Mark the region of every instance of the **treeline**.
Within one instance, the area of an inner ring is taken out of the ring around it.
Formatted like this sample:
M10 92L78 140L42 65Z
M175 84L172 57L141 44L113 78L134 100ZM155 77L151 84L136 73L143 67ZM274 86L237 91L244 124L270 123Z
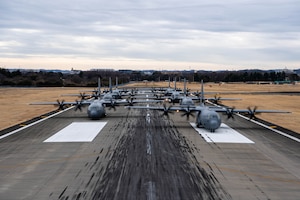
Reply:
M162 81L170 79L174 81L175 77L178 81L185 78L189 81L199 82L203 80L206 82L240 82L263 81L284 81L288 80L292 82L300 80L299 76L295 73L288 73L283 71L279 72L272 71L252 70L230 71L172 71L168 72L164 71L154 71L150 73L146 73L143 71L132 71L128 70L124 71L104 70L94 71L81 71L74 73L67 73L48 71L44 71L42 70L38 72L27 70L16 70L12 71L7 69L0 68L0 86L16 86L39 87L63 87L61 86L70 87L96 87L98 78L99 76L101 79L101 83L103 87L107 87L109 84L109 77L112 77L112 84L115 85L115 78L118 77L118 83L121 85L133 81Z
M176 77L176 80L183 80L185 77L189 81L196 82L200 82L202 79L205 82L251 82L264 81L268 82L285 81L287 80L291 82L298 81L300 80L300 77L296 73L290 72L283 72L285 71L278 72L270 70L271 71L255 70L241 70L239 71L199 71L195 72L191 71L171 72L168 73L164 72L156 71L151 75L146 76L140 75L140 80L156 81L163 80L169 80L167 79L174 80Z
M81 71L77 73L68 73L45 71L42 70L38 72L18 70L10 72L10 71L6 69L0 68L0 86L13 86L36 87L63 87L61 86L68 87L97 87L98 77L100 77L102 86L109 86L109 77L113 78L112 79L112 84L115 85L115 78L118 77L118 84L128 83L130 80L130 76L123 73L119 73L115 71Z
M225 71L213 72L201 73L201 72L194 75L195 82L196 81L198 81L202 79L205 81L212 82L257 82L261 81L261 82L265 81L268 82L285 81L287 80L292 82L300 80L300 77L295 73L289 72L291 73L287 73L283 71L279 72L273 71L251 70L243 70L239 71Z

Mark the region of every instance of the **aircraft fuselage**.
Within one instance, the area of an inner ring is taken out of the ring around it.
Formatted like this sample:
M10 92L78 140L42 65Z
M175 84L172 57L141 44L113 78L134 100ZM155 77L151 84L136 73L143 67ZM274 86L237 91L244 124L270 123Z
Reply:
M88 115L89 118L94 119L99 119L106 116L105 108L104 107L101 101L99 100L95 100L95 101L91 103L88 107L87 111Z
M214 111L207 109L204 108L198 113L196 121L197 127L202 127L212 132L213 132L220 127L221 123L221 119L218 113Z
M193 101L190 97L186 97L182 99L181 98L180 106L184 107L188 107L195 106L195 105Z
M181 99L180 97L180 93L176 91L171 94L171 98L170 98L173 103L179 103Z

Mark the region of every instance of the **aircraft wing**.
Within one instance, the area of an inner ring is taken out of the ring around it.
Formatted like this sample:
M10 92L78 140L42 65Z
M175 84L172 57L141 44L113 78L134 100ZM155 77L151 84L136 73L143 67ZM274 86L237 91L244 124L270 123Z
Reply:
M239 98L216 98L218 99L214 98L204 98L207 100L212 101L216 100L220 101L227 100L242 100Z
M287 111L273 110L255 110L255 113L292 113ZM242 113L249 113L250 110L242 109L237 109L239 110L235 110L235 112Z
M171 111L183 111L182 107L178 106L169 106L168 108L165 106L126 106L126 108L131 109L146 109L153 110L164 111L166 108Z
M59 102L58 101L56 102L35 102L28 104L31 105L58 105L60 103L66 105L73 105L77 103L75 102L67 102L63 101Z
M233 114L236 113L240 113L244 114L250 118L250 119L255 118L256 113L257 114L264 113L291 113L287 111L275 110L258 110L257 107L254 107L252 110L249 106L248 109L237 109L233 108L217 107L211 107L208 109L218 112L222 112L227 114L228 118L233 118Z
M157 106L159 107L153 106L128 106L125 108L132 109L144 109L155 110L162 111L163 113L162 115L169 117L169 113L179 112L183 112L184 113L180 116L186 116L187 118L188 119L191 114L193 117L193 112L198 111L202 110L201 109L200 107L190 106L185 107L181 106L173 106L171 105L167 107L165 103L163 106Z
M210 110L213 110L217 112L227 112L229 108L230 109L233 110L234 113L241 113L248 114L252 112L254 112L258 114L259 113L290 113L289 111L273 110L260 110L256 109L256 107L253 109L250 108L246 109L238 109L232 108L216 107L209 107Z
M58 107L58 110L63 110L67 107L65 106L76 106L75 110L76 109L77 111L77 109L81 110L81 106L86 105L88 105L92 102L90 101L80 101L68 102L63 101L65 100L60 101L58 100L55 102L38 102L30 103L30 105L53 105Z
M158 103L164 101L162 100L149 100L151 99L145 100L141 100L131 99L129 100L123 99L121 100L117 100L107 101L103 101L103 104L108 105L109 105L113 104L117 106L122 105L132 105L138 103Z
M64 94L60 96L70 96L79 97L83 100L90 98L96 95L90 94L81 93L77 94Z
M151 100L147 99L149 100L134 100L131 102L136 103L157 103L165 101L163 100Z

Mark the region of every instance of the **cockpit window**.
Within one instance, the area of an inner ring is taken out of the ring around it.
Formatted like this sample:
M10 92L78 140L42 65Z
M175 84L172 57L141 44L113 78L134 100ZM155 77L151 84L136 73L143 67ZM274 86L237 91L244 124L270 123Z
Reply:
M207 119L210 119L208 120L213 119L220 119L220 116L216 113L211 113L207 115Z

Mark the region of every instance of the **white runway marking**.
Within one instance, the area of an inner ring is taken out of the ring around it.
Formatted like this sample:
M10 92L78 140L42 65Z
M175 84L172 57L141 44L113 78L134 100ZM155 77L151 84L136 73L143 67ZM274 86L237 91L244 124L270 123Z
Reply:
M197 128L195 123L190 123L193 128L208 142L221 143L255 143L236 131L225 124L223 122L220 127L214 132L213 133L203 128Z
M106 124L108 122L73 122L73 123L69 125L44 141L45 142L91 142L98 134L101 130Z

